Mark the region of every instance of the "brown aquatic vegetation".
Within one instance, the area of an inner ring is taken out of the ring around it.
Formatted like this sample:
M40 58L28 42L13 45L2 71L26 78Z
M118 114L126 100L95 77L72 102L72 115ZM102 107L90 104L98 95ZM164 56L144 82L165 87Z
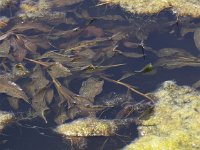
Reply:
M135 123L134 117L140 119L150 114L154 107L156 99L148 94L141 92L147 90L142 87L135 87L126 79L146 75L153 72L155 67L177 68L185 66L199 66L198 56L194 56L181 49L167 48L159 50L155 50L149 46L146 42L152 32L165 27L170 28L179 23L183 25L180 20L159 20L156 16L146 15L138 15L129 19L126 18L122 15L110 15L103 16L90 13L90 9L96 8L93 6L86 9L79 9L89 1L77 0L70 0L66 1L56 0L22 0L11 13L10 17L0 19L0 28L2 29L0 35L0 93L12 108L9 109L18 113L24 105L30 110L23 112L27 115L26 119L39 118L46 123L45 128L52 123L52 119L58 125L55 131L69 139L82 147L88 142L83 138L98 136L112 137L117 136L119 130L124 127L130 123ZM157 6L158 1L153 1L147 8L142 5L147 5L147 1L135 1L137 5L132 6L137 14L145 13L158 13L167 6L167 8L173 9L167 1L160 1ZM148 52L159 57L159 62L152 64L150 63L138 68L135 64L131 64L131 68L127 71L129 65L123 62L125 58L135 61L145 60ZM126 89L128 94L118 93L113 97L104 98L105 93L116 87L121 86ZM134 100L131 92L137 94L143 101L138 104L138 99ZM196 29L194 39L198 49L198 31ZM183 14L180 10L175 9L177 12L177 16ZM100 26L98 21L102 21L106 23ZM116 26L112 26L116 21L120 24ZM36 126L31 127L30 123L30 128L36 129ZM169 31L164 29L159 31ZM106 120L101 118L111 118ZM122 21L122 25L118 22ZM190 32L194 32L193 28ZM59 12L53 10L59 10Z

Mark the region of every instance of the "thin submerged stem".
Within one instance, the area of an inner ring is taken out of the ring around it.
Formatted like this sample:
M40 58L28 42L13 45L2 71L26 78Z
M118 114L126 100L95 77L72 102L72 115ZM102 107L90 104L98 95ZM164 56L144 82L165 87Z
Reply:
M152 99L148 96L143 93L142 93L139 91L133 88L133 86L126 83L120 82L122 81L117 81L104 76L100 75L100 77L110 82L121 85L126 87L133 92L139 94L141 96L142 96L151 101L154 102L153 99Z

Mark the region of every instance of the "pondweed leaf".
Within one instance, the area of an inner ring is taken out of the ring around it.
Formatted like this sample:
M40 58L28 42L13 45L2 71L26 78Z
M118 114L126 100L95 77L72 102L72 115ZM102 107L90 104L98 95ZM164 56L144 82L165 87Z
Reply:
M37 66L34 70L32 74L30 76L31 80L32 81L28 83L25 88L26 88L27 93L32 96L33 96L37 93L42 89L46 87L49 83L49 80L46 79L44 72L43 72L41 67L39 66Z
M191 56L191 54L186 51L187 50L176 48L164 48L162 49L161 49L157 51L153 52L159 57L172 57L170 56L175 57L177 57L180 56L178 57L182 56L186 57L187 56Z
M43 55L36 59L46 59L44 58L52 60L55 62L64 63L68 63L72 61L74 59L72 58L71 58L67 55L62 54L54 52L55 51L49 51L43 54Z
M125 52L118 50L116 50L117 53L124 56L128 58L140 58L144 56L145 55L133 52Z
M29 103L27 95L25 94L22 88L15 83L11 81L3 79L0 79L0 93L4 93L12 97L19 98L17 99L22 99L28 103Z
M67 102L68 106L68 108L72 107L72 105L76 103L75 96L76 98L76 94L72 92L68 89L62 85L60 83L57 79L52 77L53 81L54 84L58 93L60 100L59 105L63 104L65 101Z
M167 58L169 59L165 58L159 59L155 64L155 66L158 66L169 69L174 69L183 67L187 66L194 67L200 67L200 60L196 58L191 57L193 58L187 57L189 58L180 57L182 58L170 58L172 59Z
M77 4L83 1L84 0L69 0L65 1L61 0L51 0L51 3L53 6L60 7L68 6Z
M8 101L11 107L16 110L19 108L19 102L20 102L18 98L12 97L8 97Z
M81 87L79 91L80 96L84 97L91 101L92 103L94 100L95 96L101 93L103 89L102 90L104 82L103 80L101 81L95 78L92 77L83 82Z
M10 42L8 40L4 40L0 45L0 57L7 57L10 51Z
M49 89L47 88L43 88L45 89L41 89L39 92L38 91L35 95L32 100L32 106L38 114L39 116L43 118L46 123L47 123L47 121L45 115L45 111L49 109L49 106L48 108L47 104L50 100L51 102L53 98L53 95L50 95L50 98L48 95Z
M69 69L61 64L62 63L56 62L55 64L51 65L48 69L48 73L54 78L66 77L72 75Z

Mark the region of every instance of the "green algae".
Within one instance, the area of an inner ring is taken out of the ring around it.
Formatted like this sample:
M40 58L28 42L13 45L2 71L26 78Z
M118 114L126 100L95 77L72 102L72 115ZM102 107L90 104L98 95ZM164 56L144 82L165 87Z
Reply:
M1 0L0 3L0 11L4 9L10 4L11 4L13 0Z
M177 16L191 16L196 18L200 17L200 1L198 0L100 0L101 2L106 3L113 5L119 5L127 11L136 14L154 14L158 13L163 10L167 9L171 9Z
M200 93L191 88L187 86L177 86L174 82L170 81L166 81L154 94L159 100L156 104L155 108L154 113L150 118L141 122L141 126L137 127L141 136L123 149L128 150L155 150L153 149L160 150L164 150L162 149L171 150L195 150L200 149L200 118L199 120L200 114Z
M51 3L46 0L40 0L37 2L30 0L25 0L21 3L20 7L21 9L21 13L18 14L18 17L25 21L28 20L39 20L51 22L62 21L64 22L65 20L65 13L60 12L56 11L51 11L52 6L53 7Z
M85 119L80 119L73 121L73 122L60 125L56 128L53 130L59 134L66 136L81 137L98 136L111 136L115 134L118 128L115 122L111 120L107 120L92 118L83 118Z
M0 131L2 131L5 127L7 125L12 122L13 118L14 120L14 115L11 113L3 111L0 111Z

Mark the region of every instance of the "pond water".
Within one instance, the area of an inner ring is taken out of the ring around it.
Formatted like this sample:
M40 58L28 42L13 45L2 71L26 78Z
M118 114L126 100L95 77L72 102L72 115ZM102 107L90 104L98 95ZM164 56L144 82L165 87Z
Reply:
M78 149L73 144L53 132L54 128L62 122L56 120L59 116L64 113L64 122L70 122L78 118L85 117L94 117L94 111L96 117L102 119L116 119L120 112L124 109L126 101L135 106L138 102L148 103L149 101L143 94L155 91L165 80L172 80L176 81L178 85L187 85L199 88L200 85L195 83L200 80L200 47L197 46L200 42L200 34L198 34L200 20L187 17L177 17L171 10L164 10L158 14L150 15L134 15L129 13L117 6L97 5L97 1L70 1L65 3L64 0L50 1L55 6L44 4L44 6L36 1L32 2L25 0L23 1L17 1L0 10L0 68L1 70L0 87L8 88L7 92L0 90L0 110L12 112L16 115L16 120L3 131L0 135L0 149L3 150L55 150ZM99 149L103 150L114 149L120 149L138 137L137 124L131 123L120 130L115 136L107 137L87 137L87 149ZM92 110L81 108L86 102L74 100L73 97L85 96L79 91L82 86L83 90L92 90L85 94L93 97L91 102L87 105L102 105L110 100L113 104L112 108L97 111L94 107ZM30 104L26 103L26 98L20 95L19 90L13 93L8 91L14 88L7 85L7 80L17 84L24 92ZM133 112L128 115L126 111L124 116L119 119L133 118L137 118L141 113L137 112ZM85 89L84 88L82 82L92 78L98 79ZM71 112L66 116L71 105L77 105L79 115L75 112ZM103 90L96 85L104 79ZM133 88L140 92L140 94L128 91L127 84L129 89ZM144 70L150 63L152 66L146 73ZM82 140L78 145L85 144L86 142ZM113 101L121 98L123 102ZM41 94L46 96L41 98ZM47 98L47 92L50 98ZM23 74L17 73L21 71ZM125 87L122 83L126 83ZM5 21L5 16L8 21Z

